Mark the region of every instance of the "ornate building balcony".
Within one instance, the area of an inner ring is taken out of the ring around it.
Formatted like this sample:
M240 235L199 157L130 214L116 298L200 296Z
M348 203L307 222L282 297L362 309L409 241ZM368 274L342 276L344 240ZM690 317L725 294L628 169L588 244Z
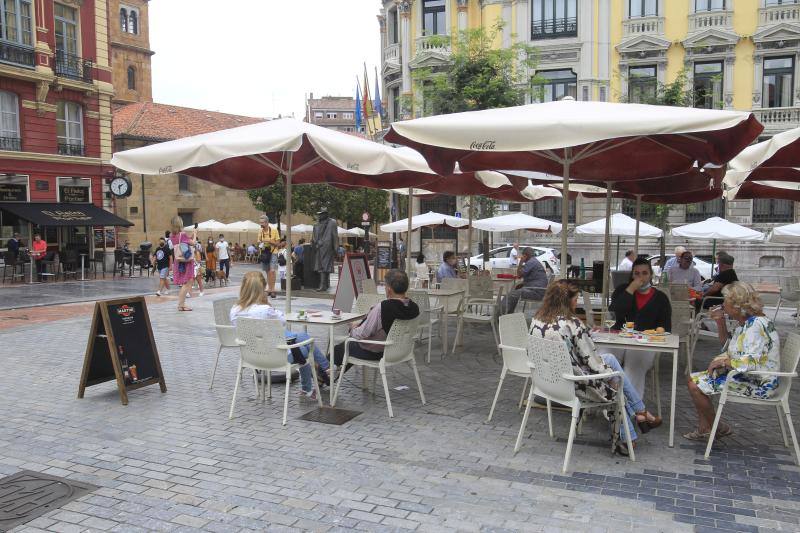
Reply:
M664 33L664 17L650 16L652 17L641 17L631 18L623 21L623 33L624 37L634 37L642 35L658 35Z
M22 147L21 138L17 137L0 137L0 150L15 151L21 151Z
M391 44L384 48L382 52L383 62L386 68L399 69L401 65L401 51L399 42L394 44Z
M55 72L56 76L67 78L92 84L92 79L93 61L89 59L84 59L76 55L67 53L60 50L56 52L55 65Z
M35 64L35 54L33 48L24 47L11 43L3 41L0 41L0 62L13 64L30 68L34 68Z
M77 156L84 156L84 145L81 143L66 143L58 142L58 155Z
M773 108L767 108L753 109L752 111L757 119L765 126L765 132L772 133L776 133L800 126L800 107L775 107Z
M765 7L759 9L759 26L768 26L783 23L800 23L800 4L784 4Z
M728 10L722 10L718 11L706 11L693 13L689 15L689 33L698 32L710 29L730 29L732 26L733 16L733 12Z
M449 36L445 35L435 35L431 36L417 37L415 44L416 54L427 54L450 55L451 51L451 48Z

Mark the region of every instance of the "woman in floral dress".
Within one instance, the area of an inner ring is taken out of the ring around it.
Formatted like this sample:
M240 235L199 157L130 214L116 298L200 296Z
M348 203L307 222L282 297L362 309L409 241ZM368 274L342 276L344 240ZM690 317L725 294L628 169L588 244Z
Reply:
M632 441L638 438L631 419L642 433L661 425L662 419L648 412L643 401L630 381L624 373L620 364L613 354L598 354L588 327L584 325L576 315L577 302L579 291L577 286L566 280L560 280L550 284L543 298L542 305L535 315L531 325L530 334L552 340L565 342L570 354L574 375L589 375L615 371L623 372L622 384ZM611 378L575 382L576 395L580 399L590 402L612 402L616 396L620 378ZM616 450L623 455L629 454L623 442L618 442ZM620 425L620 432L624 431Z
M729 379L728 391L732 394L763 399L770 398L778 388L778 378L770 376L747 375L747 372L758 371L780 372L780 350L779 337L773 322L763 315L763 305L757 291L748 283L734 282L723 289L724 301L721 309L712 309L711 316L717 323L721 338L728 337L725 315L739 323L729 338L727 351L711 361L707 370L690 374L688 381L689 392L698 414L698 429L683 436L690 440L707 440L715 417L715 413L710 396L721 392L725 384ZM734 433L729 425L720 422L715 438L725 437Z

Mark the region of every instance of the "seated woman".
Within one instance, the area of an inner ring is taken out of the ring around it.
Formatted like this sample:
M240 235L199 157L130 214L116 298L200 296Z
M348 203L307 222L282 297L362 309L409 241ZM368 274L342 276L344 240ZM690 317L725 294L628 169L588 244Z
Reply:
M421 287L427 288L430 277L430 270L429 266L425 263L425 257L423 253L419 253L416 259L415 270L416 274L416 278L421 281Z
M566 280L560 280L552 283L545 292L542 303L532 322L530 334L548 339L565 342L570 353L573 370L576 375L589 375L622 370L616 358L610 354L598 354L588 328L577 318L576 311L579 289L576 285ZM629 418L633 418L642 434L661 425L662 419L648 412L642 399L627 377L627 373L623 373L622 384L628 418L625 420L631 430L631 436L634 441L638 437ZM620 385L620 378L606 379L575 383L576 396L587 401L602 402L613 401ZM629 455L624 442L620 441L617 445L617 451L623 455ZM620 434L625 434L621 425Z
M269 304L266 293L266 282L260 271L249 271L243 277L238 303L230 310L230 320L234 326L238 317L260 319L270 319L279 320L285 324L284 314ZM306 365L300 367L301 390L299 395L312 399L316 399L316 393L313 386L311 367ZM323 372L320 376L326 384L330 384L330 370L328 361L319 349L315 345L313 356L316 363ZM297 343L302 342L310 338L307 333L286 331L286 338L295 338ZM299 348L304 358L308 356L308 345ZM293 362L294 356L289 352L288 361Z
M644 258L638 258L633 263L630 281L617 287L613 293L609 310L615 314L616 320L615 329L621 329L626 322L633 322L635 330L640 331L661 328L666 332L671 331L671 307L669 299L665 294L652 286L653 271L650 262ZM623 365L625 372L640 396L644 396L645 380L647 372L652 368L656 352L616 349L611 351Z
M723 288L724 301L721 309L713 308L711 318L715 320L722 336L727 334L725 314L739 324L730 336L727 351L711 361L707 370L693 373L689 376L688 383L689 392L698 414L698 429L683 436L690 440L707 440L715 417L715 413L710 396L720 393L730 374L729 393L763 399L771 397L779 386L778 378L773 376L760 376L737 373L730 375L731 371L741 372L760 371L780 372L780 347L778 334L772 321L763 315L763 305L758 294L749 283L735 282ZM716 434L717 438L731 435L733 431L729 425L720 422Z

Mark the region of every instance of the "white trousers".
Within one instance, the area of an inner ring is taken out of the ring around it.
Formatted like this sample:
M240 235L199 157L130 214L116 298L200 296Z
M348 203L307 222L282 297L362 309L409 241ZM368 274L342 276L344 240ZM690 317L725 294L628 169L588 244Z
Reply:
M606 351L613 354L622 365L626 375L637 391L640 397L644 398L645 381L647 373L653 366L656 352L635 350L615 349L610 348Z

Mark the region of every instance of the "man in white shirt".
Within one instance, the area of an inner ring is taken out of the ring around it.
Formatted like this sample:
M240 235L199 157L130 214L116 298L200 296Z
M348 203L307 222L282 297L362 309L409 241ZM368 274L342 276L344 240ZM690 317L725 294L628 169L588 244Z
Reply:
M695 290L702 291L702 280L701 275L697 269L693 264L693 255L689 250L682 253L679 262L667 271L667 276L670 284L685 284Z
M666 261L664 267L664 271L667 272L672 268L678 265L679 260L683 253L687 252L686 251L685 247L681 246L677 246L674 250L674 256Z
M625 252L625 256L618 266L616 271L631 271L633 267L633 262L635 258L634 250L629 250Z
M229 244L225 239L223 234L220 234L218 242L214 245L217 252L218 266L219 271L224 269L226 280L229 276L230 265Z
M509 264L511 268L516 268L519 263L518 255L519 257L519 243L515 242L509 254Z

